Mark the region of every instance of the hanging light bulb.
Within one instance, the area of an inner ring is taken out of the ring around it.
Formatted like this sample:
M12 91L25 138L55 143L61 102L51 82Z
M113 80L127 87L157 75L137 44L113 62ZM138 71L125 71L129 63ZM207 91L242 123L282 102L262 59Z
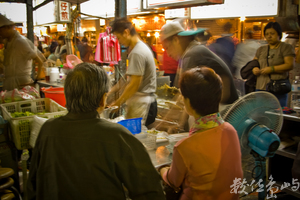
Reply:
M151 36L149 32L147 33L147 37L150 37Z
M159 21L159 17L157 16L155 16L154 19L155 22L158 22Z
M156 34L154 34L156 38L157 38L161 35L157 32L154 33Z
M240 19L240 21L245 21L246 17L245 16L241 16Z

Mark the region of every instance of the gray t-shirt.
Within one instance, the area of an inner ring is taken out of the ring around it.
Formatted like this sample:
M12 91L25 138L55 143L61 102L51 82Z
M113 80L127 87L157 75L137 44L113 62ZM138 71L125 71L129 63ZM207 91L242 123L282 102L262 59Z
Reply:
M129 62L127 70L127 75L130 75L143 76L143 79L140 86L138 90L138 92L146 93L151 94L149 93L154 93L156 90L156 69L153 55L150 49L146 44L141 41L139 41L135 46L130 53L128 58Z
M268 49L268 45L261 46L257 51L256 54L256 58L257 56L260 65L260 69L263 69L269 66L275 66L279 65L284 64L284 58L287 57L295 57L295 53L293 48L292 45L282 42L281 42L277 49L270 49L269 54L268 62L267 64ZM257 78L256 89L261 90L266 90L266 85L270 80L269 75L258 75ZM286 73L275 73L271 74L271 78L274 80L286 79L288 76L288 72L284 72Z

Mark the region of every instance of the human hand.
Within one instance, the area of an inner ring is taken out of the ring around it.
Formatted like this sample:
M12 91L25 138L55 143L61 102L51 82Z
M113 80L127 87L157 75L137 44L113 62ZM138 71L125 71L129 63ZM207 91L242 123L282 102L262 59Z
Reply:
M161 168L159 172L161 176L162 177L166 171L170 169L169 165L168 167L165 167Z
M170 126L167 131L168 134L174 134L178 133L185 132L184 128L177 126Z
M253 74L257 76L259 76L261 71L258 67L254 67L252 70Z
M263 69L259 72L263 75L266 75L271 74L272 70L272 68L271 67L267 67Z
M37 75L35 80L40 80L44 78L40 73L39 75Z

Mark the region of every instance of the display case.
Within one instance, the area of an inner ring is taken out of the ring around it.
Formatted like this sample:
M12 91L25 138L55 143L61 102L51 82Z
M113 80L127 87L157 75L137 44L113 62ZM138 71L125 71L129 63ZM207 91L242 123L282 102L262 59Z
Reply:
M300 194L299 190L292 189L293 185L295 188L296 184L293 184L292 169L293 163L296 156L297 149L300 138L300 133L299 129L300 125L300 117L295 114L283 114L284 120L283 126L281 131L279 135L281 142L279 149L276 152L276 156L269 158L268 163L269 164L268 169L268 175L267 180L272 176L275 183L272 187L276 190L277 188L288 195L294 196L292 197L285 197L288 199L300 198ZM284 183L288 183L291 185L283 189L282 187ZM298 182L299 185L299 179Z

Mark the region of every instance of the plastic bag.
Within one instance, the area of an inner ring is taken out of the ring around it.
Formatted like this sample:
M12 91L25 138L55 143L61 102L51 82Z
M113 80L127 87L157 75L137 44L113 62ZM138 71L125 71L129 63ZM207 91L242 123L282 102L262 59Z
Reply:
M24 92L20 91L19 90L15 88L14 90L8 91L3 91L5 92L1 94L2 103L8 103L13 102L26 100L35 99L35 97Z
M40 94L39 93L34 87L30 86L24 86L26 87L22 88L22 91L36 98L36 99L39 98L40 98Z
M29 144L32 148L34 148L36 141L37 138L39 134L40 130L42 126L48 119L46 118L42 118L35 115L33 118L33 120L31 124L31 131L30 135Z

